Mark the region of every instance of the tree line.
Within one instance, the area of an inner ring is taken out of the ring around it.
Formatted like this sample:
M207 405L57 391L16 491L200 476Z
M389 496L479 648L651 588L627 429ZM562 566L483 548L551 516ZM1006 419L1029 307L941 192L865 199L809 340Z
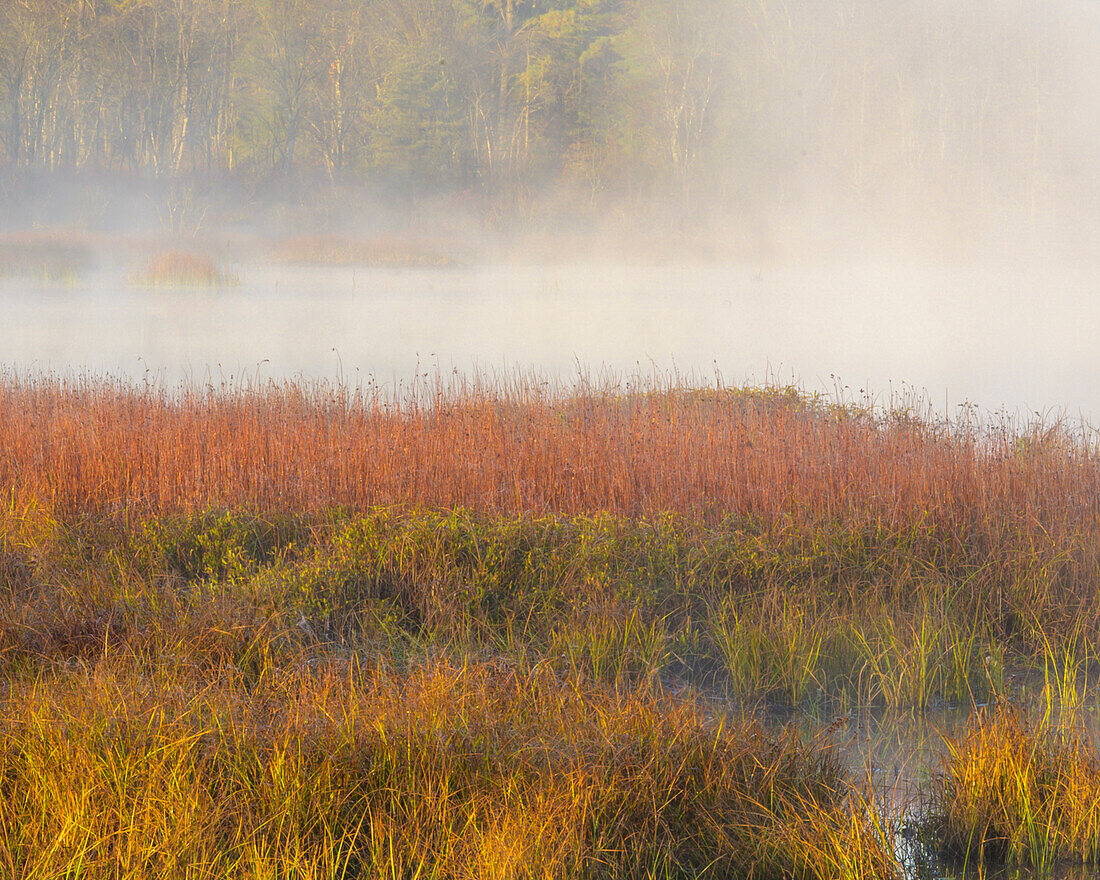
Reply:
M246 175L322 174L335 181L381 179L439 188L511 188L562 178L591 191L657 181L673 186L689 186L693 171L729 132L731 117L720 112L719 91L729 77L731 4L722 0L5 0L0 9L0 157L12 169L85 170L162 175L225 172Z
M161 179L320 180L401 187L414 192L516 196L550 186L566 187L576 202L620 196L782 200L811 193L819 181L869 199L902 180L920 180L910 193L988 193L1004 185L1023 193L1055 135L1044 92L1049 64L1026 24L987 0L965 10L951 3L855 0L824 4L750 0L3 0L0 4L0 169L17 174L91 172Z

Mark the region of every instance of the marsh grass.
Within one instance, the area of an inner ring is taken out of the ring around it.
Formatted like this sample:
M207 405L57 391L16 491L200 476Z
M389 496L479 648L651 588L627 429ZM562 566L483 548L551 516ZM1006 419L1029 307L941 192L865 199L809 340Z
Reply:
M1078 626L1068 637L1056 640L1046 639L1044 646L1043 670L1044 684L1042 692L1043 712L1043 726L1048 726L1052 721L1073 720L1085 702L1088 680L1090 647L1088 639Z
M133 283L142 286L187 286L210 287L233 285L239 282L235 276L222 270L212 256L176 250L164 250L155 253L148 257L142 270L133 277Z
M0 704L0 766L8 793L0 802L0 862L12 879L55 876L161 878L206 876L385 877L890 877L890 858L875 830L860 819L863 804L829 743L801 741L794 733L767 734L753 722L724 722L688 700L626 693L540 670L467 660L421 659L401 669L337 661L316 669L266 667L253 679L228 666L213 677L141 673L124 661L99 660L12 687Z
M694 389L672 384L554 388L521 376L498 385L422 383L395 395L323 384L165 391L95 380L7 375L0 377L0 742L0 868L13 878L50 877L880 877L893 872L889 829L841 772L834 748L724 719L692 691L740 704L812 708L825 714L873 704L904 712L944 703L1002 702L1013 695L1012 670L1029 667L1043 677L1047 720L1082 704L1099 628L1100 480L1091 439L1059 429L977 425L827 401L786 389ZM988 843L964 849L1001 794L943 783L943 813L972 821L946 833L953 849L984 855L1061 852L1066 839L1045 787L1016 809L1027 830L985 822ZM998 769L976 741L956 747L951 768L975 751L983 779ZM1075 793L1076 830L1094 822L1082 792ZM1033 785L1031 764L1005 778Z
M946 853L975 865L983 861L1010 861L1048 869L1059 861L1077 861L1095 866L1100 863L1100 763L1094 746L1082 730L1066 720L1033 722L1024 710L1008 704L980 716L963 737L948 740L948 748L934 782L929 820Z
M0 376L0 397L6 416L0 441L9 453L2 484L70 511L127 504L144 513L162 514L217 507L291 513L400 504L501 514L554 513L641 519L675 514L709 526L730 521L769 539L812 527L790 558L836 559L864 578L873 578L887 543L916 570L976 559L1009 570L1017 596L1041 603L1047 590L1077 585L1081 567L1095 564L1072 539L1092 537L1100 478L1089 440L1063 432L1040 448L1019 445L1009 426L982 427L828 403L787 389L695 389L659 384L602 387L583 380L574 388L556 388L522 375L493 387L481 383L429 381L401 391L294 383L261 387L186 387L174 393L94 379Z
M996 632L931 603L944 598L929 582L908 583L909 600L871 587L855 602L820 565L790 569L784 548L763 548L757 539L731 527L700 528L671 517L656 523L600 517L489 517L468 512L387 509L293 517L222 511L159 518L53 521L39 507L11 511L0 533L0 573L8 587L0 596L0 667L96 653L107 640L143 654L180 653L174 643L195 645L194 664L212 656L243 664L251 641L277 627L318 644L337 646L379 645L388 652L423 643L456 644L517 659L540 658L560 671L636 688L679 679L749 702L761 699L793 706L830 703L840 711L854 706L923 707L935 702L968 703L1004 696L1005 645ZM1017 662L1042 649L1018 640L1011 650Z
M905 411L842 406L785 389L689 389L678 384L554 389L520 376L494 387L462 382L413 386L401 401L376 389L304 385L165 391L94 381L7 376L0 381L0 478L9 506L5 570L39 572L38 581L86 579L141 605L150 584L175 583L187 594L251 595L253 606L292 612L318 639L353 641L358 627L466 642L519 655L534 652L601 678L679 676L741 694L798 704L823 698L898 706L986 700L1010 694L1008 667L1047 667L1065 691L1098 632L1100 604L1091 600L1100 574L1100 478L1089 438L1058 429L946 424Z

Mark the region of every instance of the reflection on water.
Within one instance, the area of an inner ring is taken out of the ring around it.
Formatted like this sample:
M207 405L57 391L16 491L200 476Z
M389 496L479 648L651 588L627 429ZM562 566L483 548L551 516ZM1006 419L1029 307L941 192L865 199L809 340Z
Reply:
M946 740L962 737L970 725L979 723L984 714L993 712L993 706L942 705L918 711L855 710L833 718L819 714L767 712L764 716L771 725L794 724L810 741L819 736L834 744L846 759L854 780L872 793L881 828L887 834L907 880L1099 880L1100 871L1071 862L1058 863L1044 873L1025 866L965 866L944 861L937 852L936 841L920 833L932 780L946 751ZM1084 732L1096 747L1100 744L1100 691L1090 690L1086 703L1077 710L1060 711L1055 703L1050 704L1050 720L1069 724ZM1043 717L1047 697L1039 687L1030 686L1013 699L1037 721Z
M1069 416L1100 414L1100 387L1090 380L1100 363L1093 333L1100 315L1095 272L1066 268L935 268L877 264L821 268L767 268L710 264L661 266L553 265L434 269L317 268L259 265L233 267L243 283L223 289L139 288L125 283L125 272L105 270L65 284L0 277L0 363L21 368L80 369L145 378L147 369L166 383L248 378L323 377L363 383L407 381L417 369L469 372L527 368L568 381L581 369L625 373L674 371L712 381L717 370L725 382L795 381L812 390L843 390L857 400L865 388L883 401L892 392L926 389L930 403L940 411L968 401L990 410L1065 410Z
M856 782L864 784L873 796L880 826L887 835L907 878L922 880L962 876L955 867L941 863L934 846L917 834L931 777L943 752L945 738L964 733L973 716L969 707L941 707L920 712L853 711L827 722L798 713L784 722L796 724L811 739L825 726L827 739L840 749Z

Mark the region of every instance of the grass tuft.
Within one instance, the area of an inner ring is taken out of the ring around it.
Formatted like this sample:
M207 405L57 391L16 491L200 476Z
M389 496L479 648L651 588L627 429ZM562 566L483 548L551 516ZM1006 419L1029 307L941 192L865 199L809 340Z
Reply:
M1100 865L1100 759L1086 736L1068 724L1032 723L1020 708L1007 705L981 717L963 737L951 741L933 788L930 823L946 851L959 860L1023 862L1046 870L1060 859Z
M174 250L157 252L149 257L143 269L134 277L134 283L143 286L223 286L237 283L236 277L221 270L211 256Z

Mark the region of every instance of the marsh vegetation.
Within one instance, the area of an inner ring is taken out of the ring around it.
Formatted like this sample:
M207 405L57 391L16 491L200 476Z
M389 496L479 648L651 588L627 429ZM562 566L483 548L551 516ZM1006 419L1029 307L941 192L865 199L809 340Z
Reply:
M0 876L14 880L291 880L632 880L912 878L1001 870L1047 879L1070 862L1095 870L1100 850L1100 774L1093 733L1100 623L1100 500L1093 377L1096 373L1098 5L1087 2L605 0L6 0L0 4L0 841ZM1047 407L1080 405L1080 425Z
M92 249L84 236L60 233L26 233L0 236L0 278L20 277L49 282L72 282L86 271L92 263Z
M318 382L163 391L100 379L7 375L0 384L0 476L6 493L0 535L0 660L5 684L0 756L10 787L0 807L0 856L14 877L273 876L893 877L916 816L877 809L875 785L845 758L850 720L869 710L905 713L946 706L1034 704L1048 708L1030 727L1007 708L955 744L925 790L935 849L1048 864L1063 856L1095 859L1095 800L1057 780L1087 785L1092 746L1052 732L1082 707L1098 636L1097 470L1091 437L1060 426L948 423L917 411L861 408L783 388L693 387L670 381L557 387L519 374L504 383L430 382L396 395ZM1002 798L1014 778L1040 787L1013 808ZM808 734L774 724L793 709L811 720ZM1051 830L1049 846L1036 842L1034 821Z
M213 287L229 285L237 283L236 277L220 268L214 258L207 254L194 253L177 250L163 250L152 254L148 257L142 270L133 277L133 283L140 286L156 287L165 286L201 287Z

